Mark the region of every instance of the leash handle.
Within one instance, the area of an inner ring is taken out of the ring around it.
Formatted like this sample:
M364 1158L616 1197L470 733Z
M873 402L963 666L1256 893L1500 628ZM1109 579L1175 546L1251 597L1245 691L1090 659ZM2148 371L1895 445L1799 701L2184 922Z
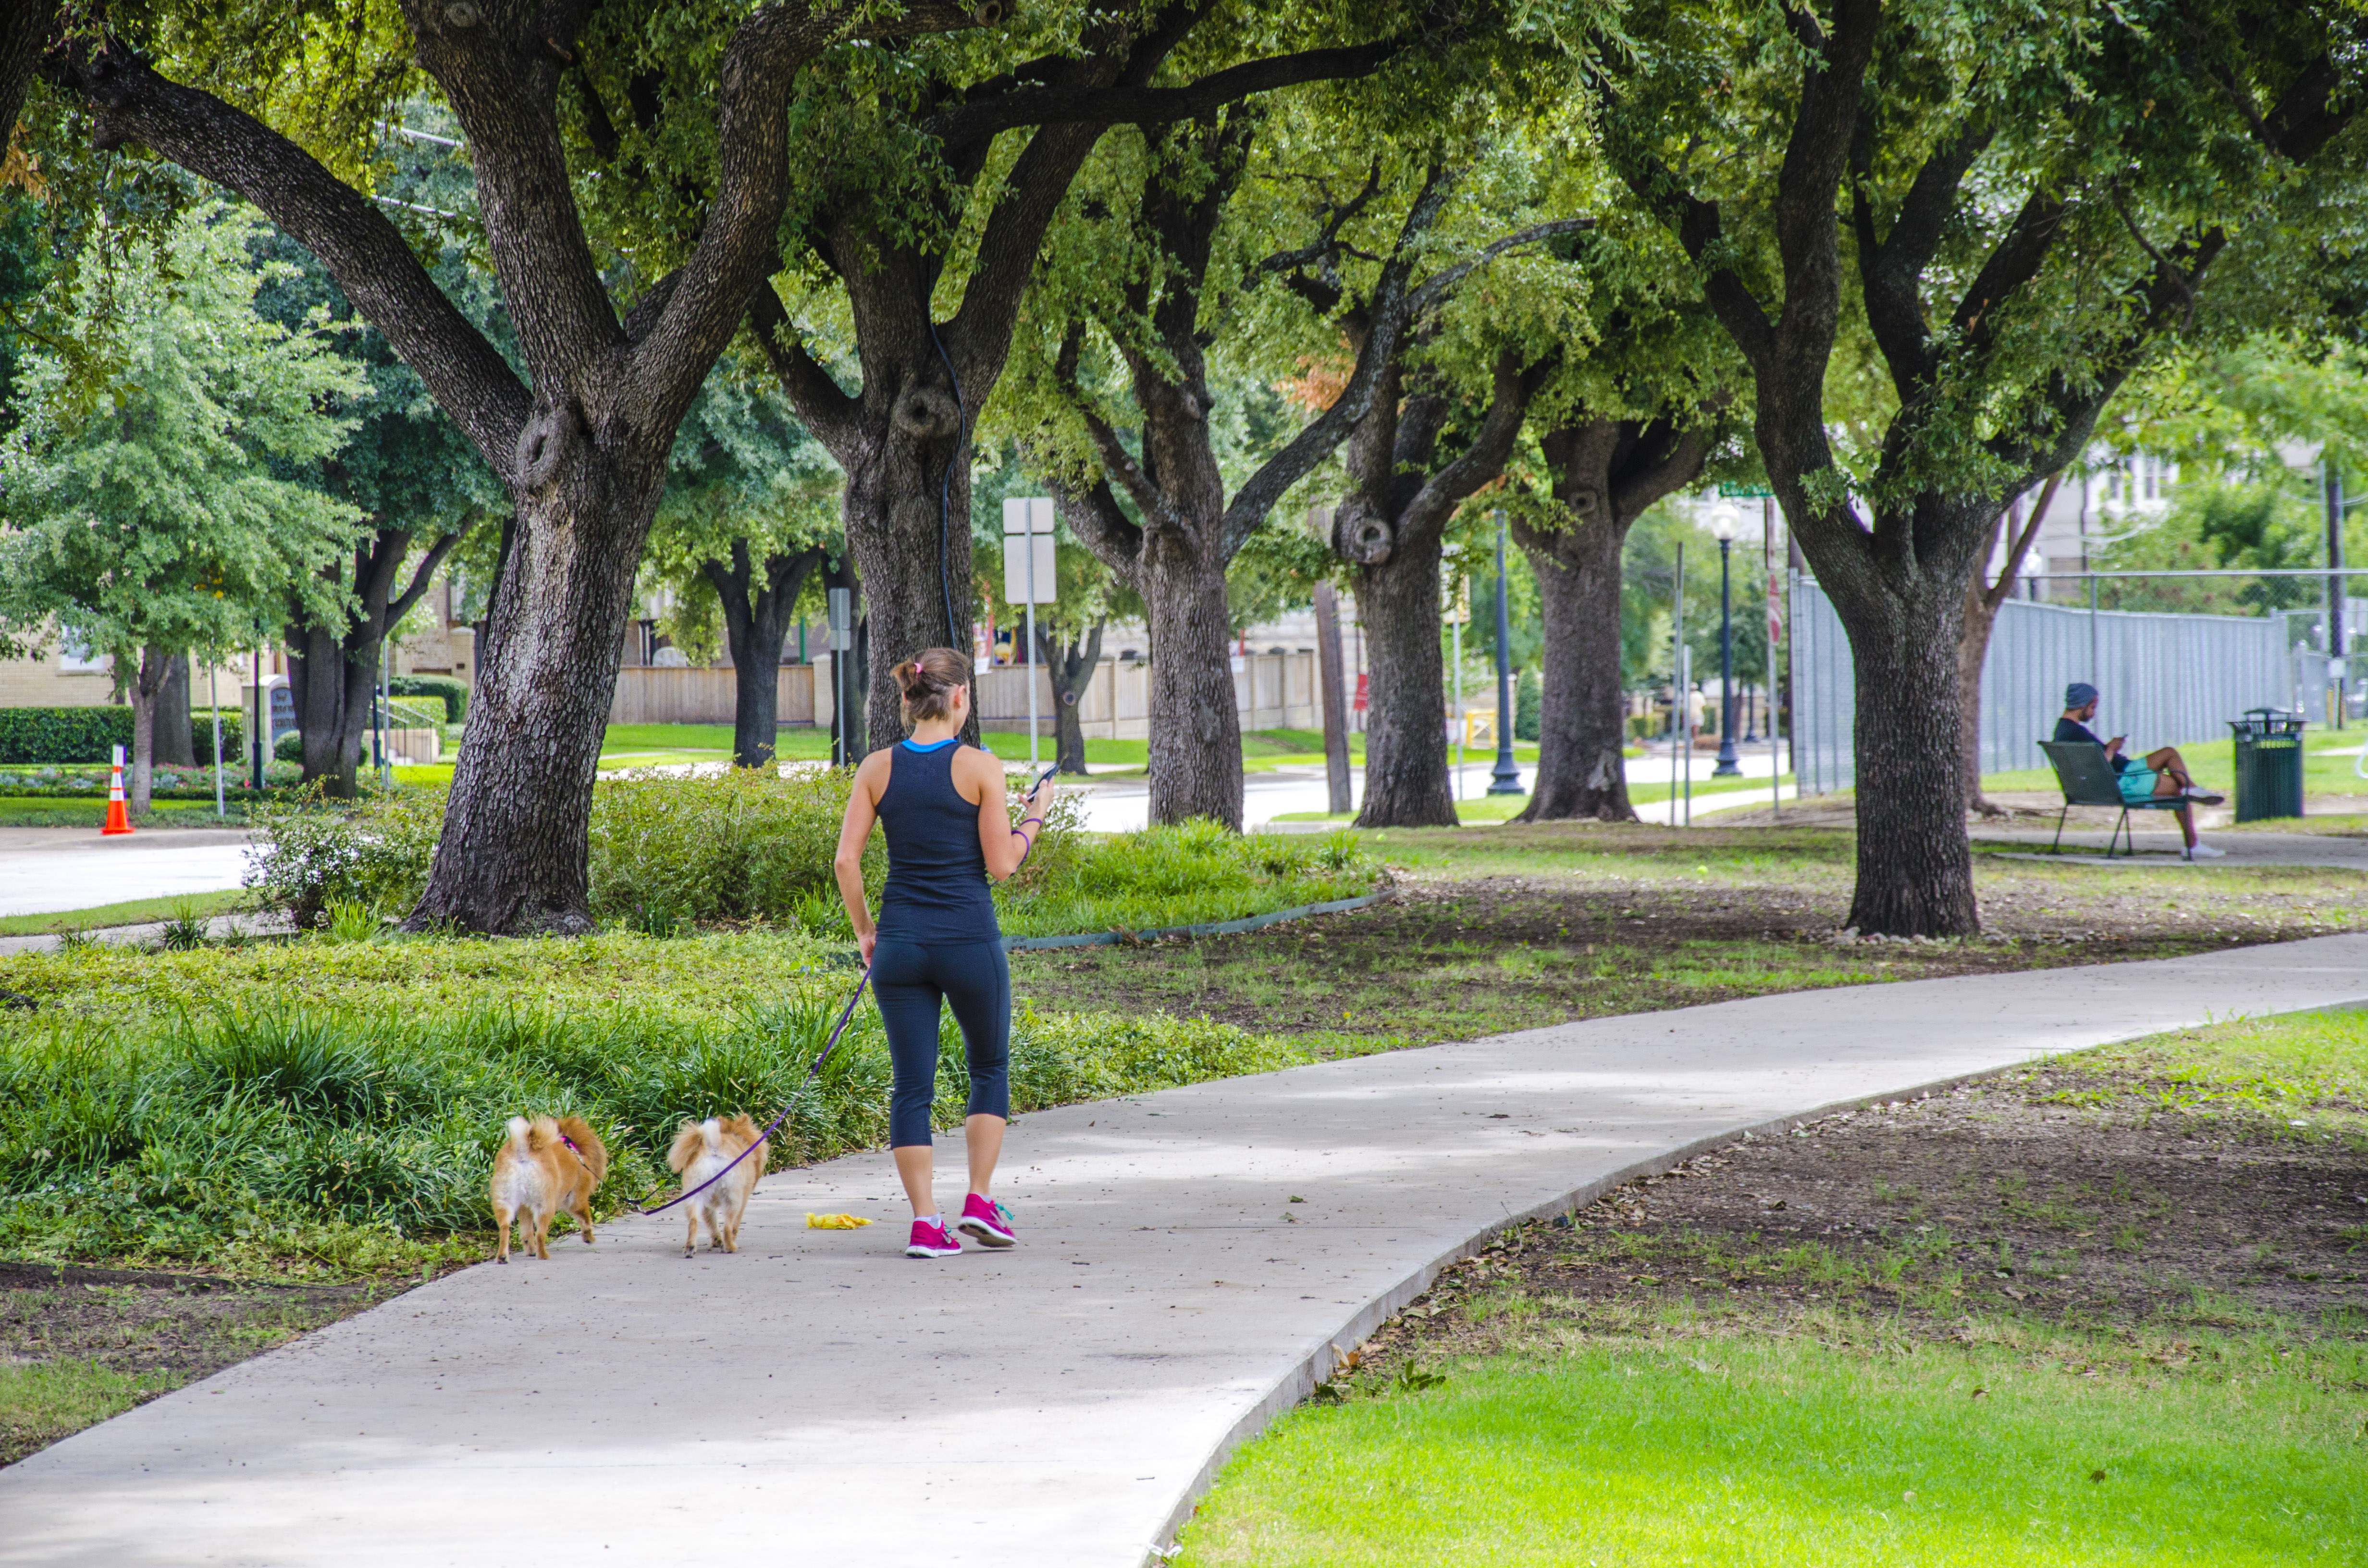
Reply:
M759 1137L723 1167L699 1185L654 1208L644 1208L637 1203L627 1205L632 1212L644 1215L656 1215L689 1199L721 1179L764 1143L789 1115L839 1043L871 978L871 966L867 963L824 1048L809 1067L803 1079L786 1105L760 1132Z

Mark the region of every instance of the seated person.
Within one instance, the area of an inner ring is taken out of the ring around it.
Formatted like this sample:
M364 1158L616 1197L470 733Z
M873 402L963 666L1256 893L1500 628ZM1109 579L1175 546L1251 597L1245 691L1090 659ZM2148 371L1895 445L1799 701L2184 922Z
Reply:
M2181 802L2175 810L2190 859L2219 858L2226 853L2198 843L2189 801L2217 806L2226 798L2197 786L2186 768L2182 756L2175 747L2165 746L2147 755L2142 765L2122 754L2126 736L2101 739L2088 727L2099 709L2100 695L2093 684L2073 681L2066 690L2066 709L2056 723L2052 739L2056 742L2086 741L2100 745L2114 771L2123 801L2133 804L2174 796Z

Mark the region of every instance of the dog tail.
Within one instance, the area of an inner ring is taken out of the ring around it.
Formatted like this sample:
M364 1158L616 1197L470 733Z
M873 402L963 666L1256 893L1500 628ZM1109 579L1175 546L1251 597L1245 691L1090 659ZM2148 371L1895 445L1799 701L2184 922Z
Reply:
M677 1173L685 1170L702 1152L714 1149L717 1140L717 1123L712 1119L702 1123L686 1120L681 1123L667 1156L667 1166Z
M755 1144L758 1146L757 1151L747 1163L760 1175L764 1172L769 1163L769 1146L760 1135L760 1131L750 1116L741 1112L724 1119L723 1128L743 1142L743 1145Z
M514 1116L508 1119L507 1125L507 1146L514 1155L522 1158L530 1153L535 1146L532 1140L532 1123L524 1116Z
M597 1187L605 1178L609 1162L605 1147L588 1123L581 1118L570 1116L559 1119L556 1124L559 1132L571 1142L590 1174L593 1187Z

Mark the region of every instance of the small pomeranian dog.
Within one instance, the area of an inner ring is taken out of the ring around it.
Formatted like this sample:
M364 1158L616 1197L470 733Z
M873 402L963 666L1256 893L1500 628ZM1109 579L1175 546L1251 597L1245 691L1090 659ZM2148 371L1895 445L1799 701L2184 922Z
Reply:
M685 1257L695 1255L702 1217L707 1224L714 1248L736 1253L736 1238L746 1204L770 1153L751 1117L739 1114L696 1122L683 1121L667 1156L668 1168L679 1173L686 1193L706 1182L753 1144L756 1151L691 1200L686 1209L689 1219Z
M519 1245L548 1260L547 1235L552 1221L563 1210L575 1215L587 1245L595 1241L589 1200L607 1173L609 1159L605 1147L584 1119L514 1116L507 1122L507 1138L495 1155L489 1195L501 1234L495 1261L507 1264L513 1222L519 1227Z

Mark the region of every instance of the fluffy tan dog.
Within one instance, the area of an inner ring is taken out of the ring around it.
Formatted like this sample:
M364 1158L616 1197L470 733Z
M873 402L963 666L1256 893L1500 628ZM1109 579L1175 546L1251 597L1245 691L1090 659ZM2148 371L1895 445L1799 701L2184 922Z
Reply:
M547 1260L547 1236L552 1220L563 1209L575 1216L586 1244L595 1241L589 1199L607 1174L608 1157L604 1145L582 1118L518 1117L508 1119L508 1138L496 1153L491 1182L491 1200L500 1233L495 1262L508 1262L513 1221L518 1224L520 1246Z
M736 1253L736 1237L746 1203L768 1160L769 1153L750 1116L739 1114L682 1123L667 1157L668 1168L679 1173L686 1193L715 1175L754 1144L756 1151L685 1205L689 1219L685 1256L695 1254L702 1217L706 1221L715 1248Z

